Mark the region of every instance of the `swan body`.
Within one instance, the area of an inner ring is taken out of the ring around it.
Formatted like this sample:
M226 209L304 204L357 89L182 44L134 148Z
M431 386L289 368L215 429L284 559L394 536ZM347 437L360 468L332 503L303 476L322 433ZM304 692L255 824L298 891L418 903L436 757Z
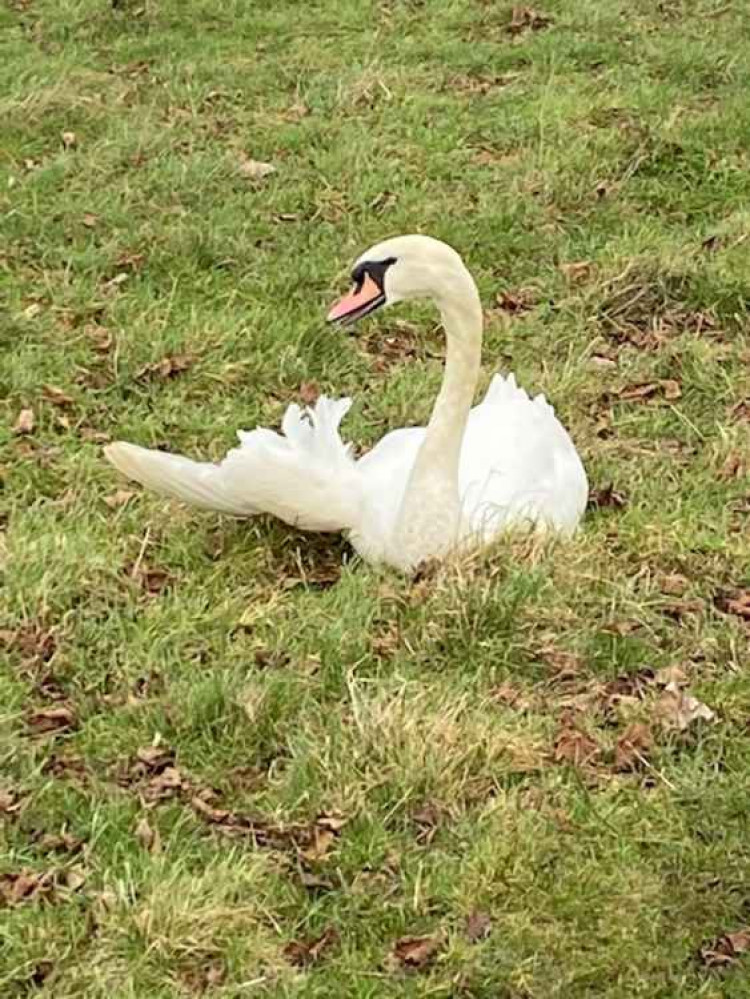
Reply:
M480 364L482 315L476 286L457 253L445 244L423 236L401 236L378 245L362 256L353 269L355 290L330 310L329 320L344 323L358 319L382 305L407 298L432 297L442 314L447 339L446 374L428 426L391 431L359 461L354 459L351 446L343 442L338 428L352 401L321 396L313 407L288 406L280 434L264 429L238 433L240 444L219 463L206 463L121 442L108 445L105 456L126 476L161 494L199 507L242 517L267 512L296 527L312 531L345 532L363 558L409 571L426 559L445 556L452 549L484 544L508 527L525 524L570 535L576 528L587 503L588 487L585 471L570 437L542 395L531 400L512 376L495 376L482 403L471 409Z

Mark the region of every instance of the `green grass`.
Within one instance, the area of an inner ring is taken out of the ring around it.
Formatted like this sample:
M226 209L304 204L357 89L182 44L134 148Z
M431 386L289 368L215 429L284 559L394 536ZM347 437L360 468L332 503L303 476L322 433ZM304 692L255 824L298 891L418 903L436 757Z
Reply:
M173 997L192 994L520 999L746 997L750 956L707 968L699 949L750 924L750 691L747 622L720 609L723 594L750 586L748 446L750 255L750 8L717 0L545 0L541 20L510 34L511 4L474 0L409 0L248 3L16 0L0 12L1 521L4 588L0 641L0 990L4 996ZM341 541L191 512L140 492L121 505L111 499L125 487L103 460L101 442L117 437L203 456L223 454L238 427L276 424L305 381L355 398L345 435L366 446L392 427L425 420L441 376L439 332L423 309L382 314L351 341L321 321L359 251L387 235L417 230L450 240L473 268L488 311L482 379L512 367L529 390L547 392L579 445L595 489L611 483L626 503L591 511L575 542L544 547L508 539L480 558L413 582L363 566ZM676 731L660 724L660 685L645 673L676 665L717 720ZM631 771L616 768L615 745L634 718L648 725L653 739ZM402 936L439 937L430 961L410 970L393 955ZM680 398L622 399L625 387L677 380ZM417 348L379 361L376 344L388 336L412 341L418 323ZM241 174L243 156L272 163L277 172L259 182ZM475 909L492 920L488 937L471 941L464 920ZM592 758L564 759L573 719ZM39 712L62 708L59 729L41 735ZM135 755L156 742L172 752L150 766ZM185 355L187 368L161 378L159 361ZM503 292L530 305L512 316L496 304ZM31 434L12 433L21 410L34 412Z

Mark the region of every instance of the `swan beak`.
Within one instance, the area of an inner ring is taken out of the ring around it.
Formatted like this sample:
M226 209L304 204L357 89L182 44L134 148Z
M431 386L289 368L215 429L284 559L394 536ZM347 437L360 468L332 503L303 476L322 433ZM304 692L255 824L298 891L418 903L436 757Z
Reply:
M343 325L352 323L373 311L385 302L385 295L383 291L369 274L365 274L361 285L356 286L351 293L345 296L332 306L327 316L327 322L337 322Z

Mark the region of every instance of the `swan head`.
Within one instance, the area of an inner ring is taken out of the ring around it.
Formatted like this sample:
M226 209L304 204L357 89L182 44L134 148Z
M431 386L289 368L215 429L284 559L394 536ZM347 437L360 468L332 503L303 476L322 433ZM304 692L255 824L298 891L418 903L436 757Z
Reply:
M338 301L328 313L327 321L348 325L384 306L408 299L427 298L440 303L448 295L457 293L470 277L458 253L449 245L431 237L420 235L404 235L376 244L360 256L354 264L351 275L354 286L351 292Z

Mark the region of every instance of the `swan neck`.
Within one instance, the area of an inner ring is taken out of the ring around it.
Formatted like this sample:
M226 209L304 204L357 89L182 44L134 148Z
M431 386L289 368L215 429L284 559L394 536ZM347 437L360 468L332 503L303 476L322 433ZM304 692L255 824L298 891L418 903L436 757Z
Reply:
M462 443L480 370L482 335L482 311L478 293L472 277L465 271L459 287L443 294L438 301L446 337L446 360L443 380L424 437L409 478L397 521L394 541L404 563L413 565L424 559L443 554L457 539L460 526L459 467Z

